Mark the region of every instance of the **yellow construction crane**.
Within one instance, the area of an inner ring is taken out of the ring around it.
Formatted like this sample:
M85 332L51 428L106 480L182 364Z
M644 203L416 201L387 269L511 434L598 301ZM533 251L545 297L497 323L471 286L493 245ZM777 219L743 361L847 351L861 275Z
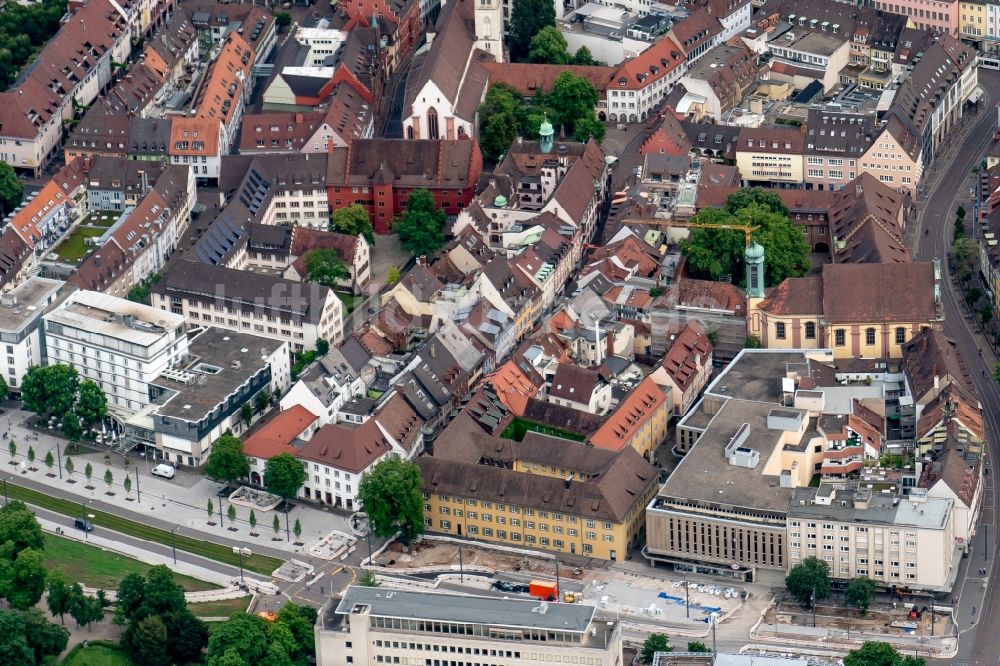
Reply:
M743 231L745 236L746 246L749 247L752 242L751 234L759 229L759 226L752 226L749 224L742 225L738 224L713 224L693 222L670 221L667 225L669 227L674 226L684 228L726 229Z

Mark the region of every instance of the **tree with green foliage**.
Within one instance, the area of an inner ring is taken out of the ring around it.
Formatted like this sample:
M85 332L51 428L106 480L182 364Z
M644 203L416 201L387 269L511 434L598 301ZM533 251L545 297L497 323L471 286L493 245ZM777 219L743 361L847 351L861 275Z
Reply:
M294 498L305 481L306 477L305 470L301 461L287 453L282 453L269 459L266 463L263 477L265 488L286 500Z
M132 481L130 476L131 475L127 474L123 481L123 487L125 491L127 499L130 499L130 495L132 487Z
M400 270L398 266L393 265L389 268L387 276L387 286L392 286L398 282L400 278Z
M63 364L47 366L32 366L21 380L21 393L25 406L30 410L42 415L50 413L60 417L70 410L76 400L79 386L79 376L76 368Z
M791 568L785 580L786 588L799 603L811 609L814 604L829 598L831 591L829 572L829 565L824 561L813 556L807 558Z
M253 418L253 410L252 406L250 402L247 402L242 405L240 412L241 419L244 423L246 428L249 428Z
M44 551L32 548L28 548L18 552L15 559L11 559L5 555L4 559L0 561L0 594L7 599L11 607L23 610L30 608L39 602L44 593L46 585L46 570L44 564ZM8 550L4 544L4 551Z
M20 614L12 610L0 610L0 664L35 664L35 656L28 641L26 626Z
M478 116L480 121L479 132L479 145L485 159L492 162L499 161L516 139L521 128L524 111L524 103L519 93L509 86L499 83L490 87L484 100L480 106Z
M437 204L429 190L422 187L411 192L402 216L396 220L394 227L404 248L416 256L431 256L443 247L446 241L444 230L446 214Z
M912 656L903 656L890 644L883 642L867 641L859 648L848 653L843 660L843 666L925 666L925 659Z
M236 613L228 620L213 630L208 641L206 656L207 666L223 666L229 662L221 661L226 654L231 651L246 664L258 664L268 651L267 625L264 620L256 616L243 613Z
M272 528L274 535L273 539L278 539L280 530L280 520L277 514L274 514L272 522Z
M97 383L89 380L80 383L75 411L87 428L95 423L100 422L107 413L107 396Z
M11 458L11 464L15 464L15 460L17 453L17 445L16 441L12 438L9 443L8 448L9 453Z
M511 60L515 62L522 62L529 55L532 39L544 28L550 26L555 27L555 4L544 0L514 0L509 27L507 39Z
M64 615L69 612L70 588L66 581L65 576L60 570L54 570L48 573L48 584L46 601L48 609L53 616L58 616L64 625Z
M31 665L38 666L55 663L53 658L65 650L69 636L68 630L51 622L38 609L22 610L0 610L0 663L4 664Z
M317 338L315 351L317 357L321 357L327 354L329 350L329 343L326 339L322 338Z
M993 309L991 304L985 304L979 308L978 313L983 326L987 325L993 318Z
M249 460L244 452L242 441L228 432L218 438L213 444L204 468L204 474L210 478L222 482L233 483L248 476L250 472Z
M68 479L71 480L75 471L75 465L71 457L67 456L66 460L64 464L64 468L67 473Z
M297 541L301 538L302 528L299 517L295 519L293 526L292 531Z
M257 524L257 518L253 509L251 509L250 514L248 519L250 530L251 535L253 535L257 532L255 532Z
M74 619L78 627L88 627L93 623L103 619L104 612L102 603L100 598L91 598L86 595L79 583L75 583L70 587L69 600L69 613Z
M653 664L655 653L662 652L672 652L672 646L670 645L669 638L664 634L654 633L649 635L643 643L640 652L640 659L643 664Z
M263 413L270 401L270 393L268 389L263 389L254 395L254 408L259 413Z
M108 488L107 494L111 495L114 481L114 475L110 468L107 468L103 478Z
M188 609L184 609L158 615L165 625L169 639L167 650L174 663L180 664L197 663L208 641L208 627Z
M574 125L573 136L574 141L585 143L592 137L598 144L602 142L606 132L606 127L592 114L578 119Z
M227 517L229 521L229 529L231 530L235 529L234 524L236 520L237 516L237 511L235 505L230 504L227 509Z
M132 623L124 633L121 642L125 651L133 662L145 666L170 666L171 660L168 649L169 645L167 629L160 617L153 615Z
M50 622L40 610L33 608L18 613L25 625L25 635L30 648L34 654L34 664L38 665L54 663L53 658L63 652L66 648L70 634L66 628Z
M595 108L599 100L599 94L592 84L584 77L575 75L568 71L564 71L554 81L552 90L546 97L547 104L555 113L555 122L563 126L568 133L573 133L578 122L582 120L595 118Z
M70 411L63 415L61 431L66 438L74 442L79 440L82 436L84 431L79 418L75 412Z
M380 583L377 578L374 572L370 570L366 570L358 580L358 585L368 587L379 587Z
M358 204L352 204L332 212L328 230L354 236L362 235L369 244L374 244L375 240L374 232L366 209Z
M582 66L598 66L604 64L594 59L591 50L586 46L581 46L573 56L571 64Z
M687 645L687 651L693 653L710 653L711 649L702 642L698 641L690 641Z
M279 29L284 28L292 24L292 17L289 13L285 12L277 12L274 14L275 24Z
M358 489L358 498L368 515L369 529L377 536L387 538L399 531L404 541L410 541L424 532L422 481L419 467L413 462L399 458L393 457L381 460L370 471L362 476Z
M0 218L4 217L15 209L23 200L24 192L23 182L19 178L11 165L4 161L0 161Z
M307 274L307 279L311 282L335 289L339 288L346 282L350 280L350 268L341 258L337 250L330 248L318 248L306 252L305 259Z
M34 471L34 463L36 458L36 454L33 446L29 446L27 456L27 460L29 464L29 468Z
M6 400L8 397L10 389L6 381L0 376L0 400Z
M550 25L542 28L533 36L530 42L528 58L530 62L537 63L564 65L571 64L572 58L568 51L568 43L556 26Z
M214 502L210 497L207 501L206 509L208 516L208 523L213 525L212 520L214 513Z
M968 282L971 278L979 269L979 249L977 243L972 239L963 237L954 241L949 252L949 263L958 280L963 283Z
M91 463L87 462L84 469L84 473L86 481L86 486L88 489L92 489L91 481L93 472L93 468Z
M314 628L317 617L317 609L307 606L300 606L292 602L287 602L277 614L276 623L286 626L289 630L297 643L299 657L307 660L315 655L315 639Z
M876 585L871 579L865 576L861 576L850 580L845 589L845 598L848 604L856 607L860 610L862 615L865 615L876 592Z
M761 206L771 212L785 217L789 216L789 211L778 194L773 190L766 190L759 187L739 189L728 196L725 207L728 212L734 214L743 209L755 206Z
M46 454L46 455L43 461L49 471L46 473L50 476L53 476L52 469L55 463L55 458L51 449Z
M152 615L163 615L186 610L186 604L183 588L175 582L173 573L166 565L156 565L148 570L144 576L139 574L128 574L121 580L117 593L116 622L120 624L137 621Z
M0 509L0 558L14 560L23 551L30 549L40 551L44 550L44 539L41 527L31 510L20 500L11 500Z
M752 235L753 240L763 246L765 253L765 283L773 287L787 278L804 275L810 268L809 247L800 231L789 218L758 202L732 211L728 209L704 209L694 218L694 222L711 226L726 225L750 225L759 227ZM690 269L697 276L717 280L727 274L744 280L743 269L746 244L744 231L740 229L693 228L682 247Z

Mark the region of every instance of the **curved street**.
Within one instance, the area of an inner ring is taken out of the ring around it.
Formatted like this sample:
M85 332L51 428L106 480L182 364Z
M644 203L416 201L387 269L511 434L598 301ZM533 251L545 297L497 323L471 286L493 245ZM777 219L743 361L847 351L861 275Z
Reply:
M978 332L972 313L963 308L961 295L950 279L947 262L956 207L965 200L973 181L972 170L980 161L997 127L997 116L993 105L1000 95L1000 74L980 69L981 86L987 93L981 104L982 110L956 132L953 145L946 145L930 176L927 200L920 204L913 241L915 258L924 261L940 258L942 265L942 299L945 317L944 332L955 341L969 367L982 406L987 438L985 465L989 469L993 458L1000 457L1000 388L992 376L992 369L997 360L990 347ZM985 484L980 518L968 557L963 561L956 589L958 600L956 618L962 637L957 658L946 662L952 664L996 664L1000 648L1000 613L994 612L1000 600L1000 590L995 583L1000 577L997 555L997 497L992 474L984 477ZM980 567L987 570L988 576L979 576Z

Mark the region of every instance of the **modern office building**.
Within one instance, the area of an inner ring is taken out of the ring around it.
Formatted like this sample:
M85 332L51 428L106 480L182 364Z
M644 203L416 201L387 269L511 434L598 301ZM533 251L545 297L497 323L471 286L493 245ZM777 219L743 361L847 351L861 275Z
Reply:
M35 276L28 279L10 292L0 297L0 343L4 352L0 357L3 378L11 390L19 392L20 381L29 368L41 364L44 353L42 330L42 316L47 306L55 301L62 282Z
M52 311L44 315L44 328L47 364L65 363L74 366L82 379L95 381L106 392L109 414L125 419L150 403L150 383L171 366L187 355L188 343L184 317L127 300L93 291L76 291Z
M622 639L620 622L612 615L599 615L595 606L443 593L351 586L341 596L333 597L320 612L315 630L318 666L405 664L416 666L512 666L543 662L570 663L591 666L619 666L622 662Z
M206 461L214 441L228 430L239 434L247 428L240 415L244 404L254 404L255 397L261 392L269 396L279 395L290 386L290 346L286 341L211 327L191 338L186 355L149 382L150 403L125 423L126 446L144 446L155 457L175 464L197 467Z

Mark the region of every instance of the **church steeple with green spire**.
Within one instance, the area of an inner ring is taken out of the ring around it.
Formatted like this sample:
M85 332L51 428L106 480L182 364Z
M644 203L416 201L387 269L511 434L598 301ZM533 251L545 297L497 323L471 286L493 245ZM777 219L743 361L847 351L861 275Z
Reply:
M544 117L539 129L539 137L540 148L543 153L550 153L553 147L554 141L554 129L552 125L548 120L547 117Z

